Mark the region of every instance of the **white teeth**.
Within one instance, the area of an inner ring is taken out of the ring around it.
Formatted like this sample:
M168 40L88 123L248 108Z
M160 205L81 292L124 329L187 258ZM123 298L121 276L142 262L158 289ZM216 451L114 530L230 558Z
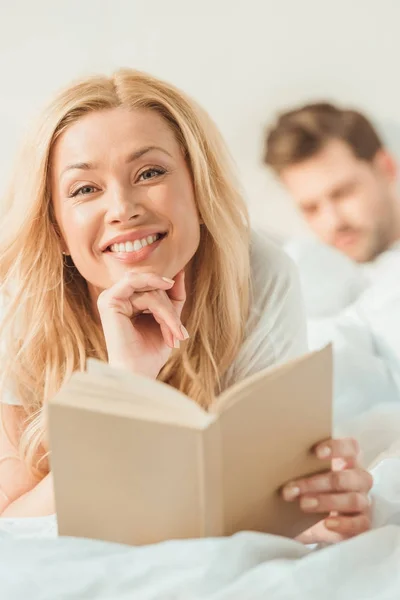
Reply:
M162 236L159 234L155 234L142 239L141 240L129 241L125 243L115 243L110 246L110 252L123 252L125 253L130 252L136 252L140 250L144 247L153 243L158 240Z

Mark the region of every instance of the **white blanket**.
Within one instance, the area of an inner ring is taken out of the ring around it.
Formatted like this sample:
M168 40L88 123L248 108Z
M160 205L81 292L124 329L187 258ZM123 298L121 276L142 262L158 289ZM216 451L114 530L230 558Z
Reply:
M65 600L73 599L146 600L154 599L265 600L390 600L398 600L400 592L400 527L389 526L335 546L314 552L293 541L277 537L252 533L244 533L225 539L172 542L141 548L132 548L75 539L41 540L12 540L0 539L0 582L1 598L8 600Z
M298 266L306 307L310 348L318 348L330 341L334 344L334 414L336 426L368 410L382 402L400 402L400 245L386 252L375 261L366 265L357 265L340 253L313 241L298 241L287 244L286 249Z

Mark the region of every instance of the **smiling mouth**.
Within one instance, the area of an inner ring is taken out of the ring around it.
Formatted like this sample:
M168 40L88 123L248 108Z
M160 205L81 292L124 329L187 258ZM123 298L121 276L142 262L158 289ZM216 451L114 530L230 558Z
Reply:
M159 233L142 238L133 241L129 241L122 243L115 243L111 245L106 248L105 252L114 253L138 253L145 248L154 244L167 236L167 233Z

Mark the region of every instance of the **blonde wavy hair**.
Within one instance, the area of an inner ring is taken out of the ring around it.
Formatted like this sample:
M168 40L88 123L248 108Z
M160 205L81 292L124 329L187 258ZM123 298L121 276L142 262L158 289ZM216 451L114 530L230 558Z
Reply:
M202 220L200 244L193 262L195 273L187 327L192 335L181 351L173 353L158 378L177 388L205 407L220 390L224 376L237 355L244 337L250 299L249 221L246 206L239 191L227 151L215 125L200 107L176 88L149 75L132 70L119 70L110 77L98 76L84 79L63 90L45 110L23 150L4 203L4 213L0 225L0 263L1 297L5 300L0 330L3 394L10 390L22 403L27 419L21 439L20 453L33 472L42 477L48 470L47 461L43 461L45 432L43 407L75 370L84 370L87 357L95 357L106 362L107 354L103 332L88 301L87 283L71 262L63 257L52 206L49 175L52 148L56 140L69 126L88 113L119 107L157 111L169 124L181 146L192 174L197 205Z

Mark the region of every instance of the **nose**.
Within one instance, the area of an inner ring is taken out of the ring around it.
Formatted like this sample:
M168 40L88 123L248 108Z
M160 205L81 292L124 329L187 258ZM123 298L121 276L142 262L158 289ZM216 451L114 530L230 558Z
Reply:
M140 203L137 200L132 189L125 189L119 188L112 191L107 200L107 209L106 220L108 224L119 224L138 219L145 214L145 207Z
M341 228L343 223L338 206L334 203L326 200L321 208L320 213L320 224L327 233L333 234Z

